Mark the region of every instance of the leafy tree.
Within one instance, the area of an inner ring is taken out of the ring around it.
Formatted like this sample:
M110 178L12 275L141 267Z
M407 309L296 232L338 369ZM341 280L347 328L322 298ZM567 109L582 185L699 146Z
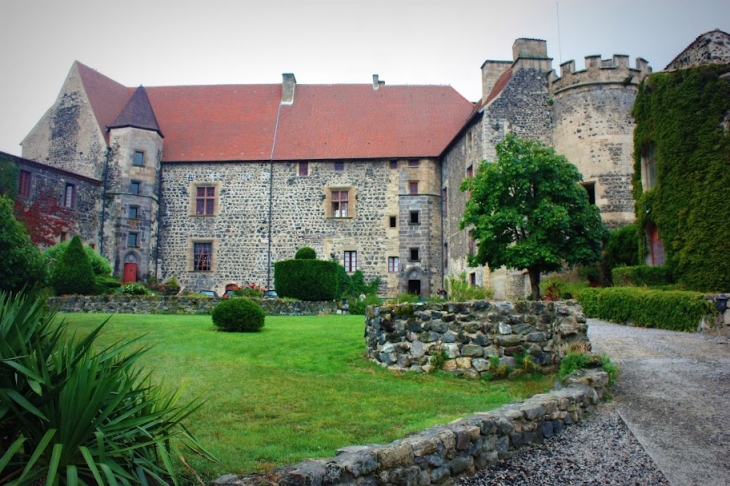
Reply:
M94 270L83 248L80 238L76 234L72 239L66 251L62 254L55 267L51 278L53 287L57 294L77 294L86 295L93 294L95 290Z
M98 253L90 246L84 246L84 250L92 266L95 275L102 275L107 276L112 274L112 267L107 259ZM70 244L70 241L63 241L47 249L42 253L48 265L51 267L60 260L61 256L66 252Z
M13 160L2 158L0 158L0 196L6 196L13 200L17 197L19 170L17 165Z
M12 201L3 195L0 199L0 290L12 292L16 292L24 287L31 287L44 282L46 274L46 268L40 252L32 243L22 224L15 219Z
M538 142L523 140L510 133L496 148L498 159L495 163L481 163L475 177L463 181L461 190L471 192L459 229L471 228L471 233L478 246L477 254L469 256L469 264L474 266L487 264L493 268L504 266L514 269L528 269L533 299L540 299L540 273L559 270L565 263L572 265L592 263L600 258L602 242L607 234L597 207L589 203L585 190L580 185L581 175L575 166L549 148Z
M618 229L611 231L609 240L605 250L605 254L606 260L611 268L621 265L631 266L635 266L639 264L639 236L638 229L636 224L630 224Z
M56 196L50 193L42 193L30 202L17 199L15 203L15 210L16 216L25 226L34 244L48 247L55 244L57 236L62 232L70 232L76 227L71 210L62 206Z

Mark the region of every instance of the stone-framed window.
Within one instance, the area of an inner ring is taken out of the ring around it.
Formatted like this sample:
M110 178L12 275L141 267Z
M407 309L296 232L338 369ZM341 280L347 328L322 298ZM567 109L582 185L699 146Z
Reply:
M345 162L343 161L335 161L334 164L334 171L337 172L344 172L345 170Z
M130 190L131 194L135 195L139 195L141 191L141 182L137 181L131 181L130 186Z
M472 178L474 174L473 173L473 165L469 165L466 170L466 177L468 178Z
M580 184L586 190L589 203L589 204L593 205L597 204L596 203L595 182L585 182Z
M410 211L410 218L409 220L410 224L416 225L420 224L420 211L414 210L416 211Z
M309 176L309 166L308 162L299 162L298 165L298 175L301 177L305 177Z
M195 272L216 272L217 264L216 254L218 246L218 240L209 238L187 238L187 244L186 267L188 271Z
M397 226L397 216L389 216L389 227L392 228L396 228Z
M389 168L394 170L398 169L398 161L396 160L390 160L389 163Z
M416 195L420 192L418 192L418 188L419 184L418 181L409 181L408 184L408 190L410 195Z
M128 218L134 220L140 219L139 218L139 207L137 206L132 205L128 206Z
M388 257L388 272L391 273L395 273L399 271L399 257L395 256L390 256L392 257Z
M325 198L325 216L328 218L346 220L354 218L355 214L356 192L355 188L351 186L332 186L324 188Z
M417 159L409 159L408 162L408 167L411 168L418 168L420 165L420 161Z
M641 160L642 162L642 184L644 190L649 190L655 187L657 183L656 180L656 144L652 142L644 146L642 150Z
M67 208L73 208L75 204L76 196L75 191L75 185L70 183L66 183L64 193L63 206Z
M132 164L135 166L143 166L144 164L144 153L143 151L135 150L133 154Z
M59 242L63 242L67 240L68 235L67 232L61 231L59 235Z
M357 251L344 251L343 264L344 268L347 273L354 273L357 269Z
M470 285L475 286L476 284L476 274L475 272L471 272L469 275L469 281Z
M471 255L475 255L475 241L472 232L469 232L468 239L468 254Z
M415 247L409 249L409 261L420 261L420 255L419 248Z
M136 233L130 232L129 234L128 232L127 243L127 247L135 248L139 246L139 242L138 233Z
M449 255L448 250L448 243L444 243L443 254L443 268L448 268L448 259Z
M18 197L27 198L31 196L32 180L32 176L29 171L21 170L20 172L18 192Z
M189 187L190 195L190 216L198 216L205 217L218 215L220 208L220 196L221 182L192 182Z

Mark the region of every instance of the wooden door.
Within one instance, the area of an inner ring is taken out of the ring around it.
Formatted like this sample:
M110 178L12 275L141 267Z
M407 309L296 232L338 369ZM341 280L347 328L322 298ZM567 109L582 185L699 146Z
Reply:
M137 282L137 263L125 263L124 267L123 278L123 283Z

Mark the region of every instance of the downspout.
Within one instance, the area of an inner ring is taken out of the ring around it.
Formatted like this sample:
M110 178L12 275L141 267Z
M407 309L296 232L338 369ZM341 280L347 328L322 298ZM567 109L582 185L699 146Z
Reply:
M270 155L269 166L270 171L269 176L269 199L268 230L267 268L267 281L266 290L271 290L271 251L272 247L273 203L273 180L274 176L273 171L273 158L276 145L282 103L281 100L278 107L274 134L271 153Z
M155 279L159 278L158 269L159 258L159 254L161 231L161 210L163 198L162 193L162 164L160 159L159 165L160 164L158 175L157 201L158 205L157 212L157 232L155 254L154 260L155 260L154 266L155 270Z
M111 149L110 147L107 147L106 152L104 169L103 176L102 203L101 222L99 230L100 255L104 256L104 231L106 208L107 182L108 184L108 168Z

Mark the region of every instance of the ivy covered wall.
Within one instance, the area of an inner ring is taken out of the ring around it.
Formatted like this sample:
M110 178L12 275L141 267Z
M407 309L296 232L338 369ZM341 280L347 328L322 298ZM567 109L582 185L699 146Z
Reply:
M645 229L649 221L655 223L664 244L666 262L679 282L699 291L730 291L730 134L728 130L730 111L730 65L724 64L653 74L640 86L633 113L635 119L633 192L638 225L644 244L640 245L642 262L647 250ZM642 184L642 157L654 146L656 184L646 191Z

